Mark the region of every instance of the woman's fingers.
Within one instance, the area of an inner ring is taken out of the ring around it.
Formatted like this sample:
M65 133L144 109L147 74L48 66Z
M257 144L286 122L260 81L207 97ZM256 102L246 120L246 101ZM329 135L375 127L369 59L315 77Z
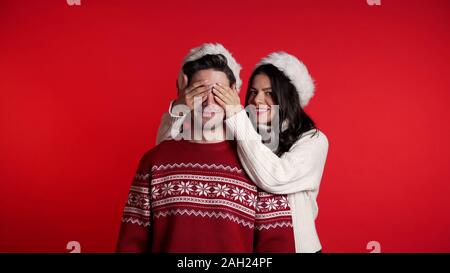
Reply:
M215 86L214 84L213 91L214 97L216 101L226 112L227 117L230 117L234 115L242 110L242 106L240 104L240 99L238 95L237 96L237 92L229 87L224 86L220 84L216 84Z
M223 86L219 83L216 83L214 86L214 88L218 89L221 93L225 94L229 92L228 88Z
M214 98L217 103L223 108L225 109L226 105L227 105L226 102L225 102L220 98L218 96L214 95Z
M209 84L207 80L203 81L194 82L190 87L186 89L186 103L191 106L193 98L197 97L201 97L203 103L207 98L207 94L212 90L215 98L217 98L217 102L220 106L224 107L227 105L240 105L240 100L237 94L236 90L231 89L229 86L223 85L219 83Z
M225 87L222 85L217 85L217 90L226 97L229 102L229 104L234 105L240 105L240 98L235 88L233 89L229 87ZM214 89L216 89L215 87Z
M219 93L225 97L229 100L233 99L232 98L232 94L231 96L230 91L233 92L235 92L230 89L229 91L229 88L223 87L222 85L216 84L215 86L214 84L213 90L217 90L218 92Z
M222 101L226 103L227 104L229 104L231 102L230 99L226 96L224 92L219 90L215 88L213 88L213 92L214 96L220 98L221 100Z
M211 90L211 86L207 85L203 85L196 88L196 89L191 91L191 92L187 94L187 97L192 98L198 96L202 95L200 96L207 95L205 94Z
M199 81L195 82L190 86L186 88L185 94L188 94L199 87L203 85L208 84L208 80L203 80L205 81Z

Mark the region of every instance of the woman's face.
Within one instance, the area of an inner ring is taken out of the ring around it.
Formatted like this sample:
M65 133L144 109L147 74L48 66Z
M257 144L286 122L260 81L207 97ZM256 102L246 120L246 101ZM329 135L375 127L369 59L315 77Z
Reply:
M269 124L273 118L273 113L276 111L272 111L272 107L275 103L272 94L272 88L270 78L265 74L262 73L255 76L249 90L250 94L249 95L248 104L256 106L256 116L258 124Z

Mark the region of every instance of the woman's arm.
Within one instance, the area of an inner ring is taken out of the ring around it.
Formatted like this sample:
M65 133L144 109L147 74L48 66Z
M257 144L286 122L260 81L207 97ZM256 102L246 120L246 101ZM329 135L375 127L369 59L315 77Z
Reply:
M311 134L305 135L293 145L289 151L279 157L263 144L260 136L254 128L244 109L226 120L227 127L236 138L238 143L238 153L242 164L248 175L259 187L268 192L279 194L289 194L301 191L312 191L318 189L322 175L328 150L328 141L325 135L321 132L311 137Z

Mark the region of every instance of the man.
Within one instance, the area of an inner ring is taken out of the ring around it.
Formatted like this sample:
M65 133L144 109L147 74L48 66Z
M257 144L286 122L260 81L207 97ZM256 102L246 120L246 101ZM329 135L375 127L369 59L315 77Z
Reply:
M182 69L183 82L187 87L180 91L185 93L185 110L190 111L185 121L192 121L183 128L183 139L164 141L144 155L141 160L130 190L129 197L124 210L117 248L118 252L248 252L295 252L294 239L289 205L286 196L268 194L258 189L242 169L238 159L235 142L225 140L224 121L224 111L216 102L211 90L219 86L238 90L236 83L240 83L239 74L240 66L236 69L231 69L229 65L237 64L229 52L220 45L206 44L192 50L186 59ZM196 107L196 100L200 107Z

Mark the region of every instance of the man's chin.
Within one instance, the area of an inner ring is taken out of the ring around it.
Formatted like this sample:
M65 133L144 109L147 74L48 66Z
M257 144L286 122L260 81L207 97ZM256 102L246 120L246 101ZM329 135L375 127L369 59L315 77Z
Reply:
M215 113L211 113L206 115L202 115L202 124L204 125L207 123L214 124L218 124L223 122L224 118L224 114L219 112Z
M219 127L223 125L223 120L216 121L211 119L206 119L208 120L202 120L202 128L206 130L210 129L214 129Z
M195 126L200 126L198 127L195 128L200 128L200 127L204 129L218 128L218 127L223 125L224 119L222 118L203 117L199 117L193 121L195 124Z

